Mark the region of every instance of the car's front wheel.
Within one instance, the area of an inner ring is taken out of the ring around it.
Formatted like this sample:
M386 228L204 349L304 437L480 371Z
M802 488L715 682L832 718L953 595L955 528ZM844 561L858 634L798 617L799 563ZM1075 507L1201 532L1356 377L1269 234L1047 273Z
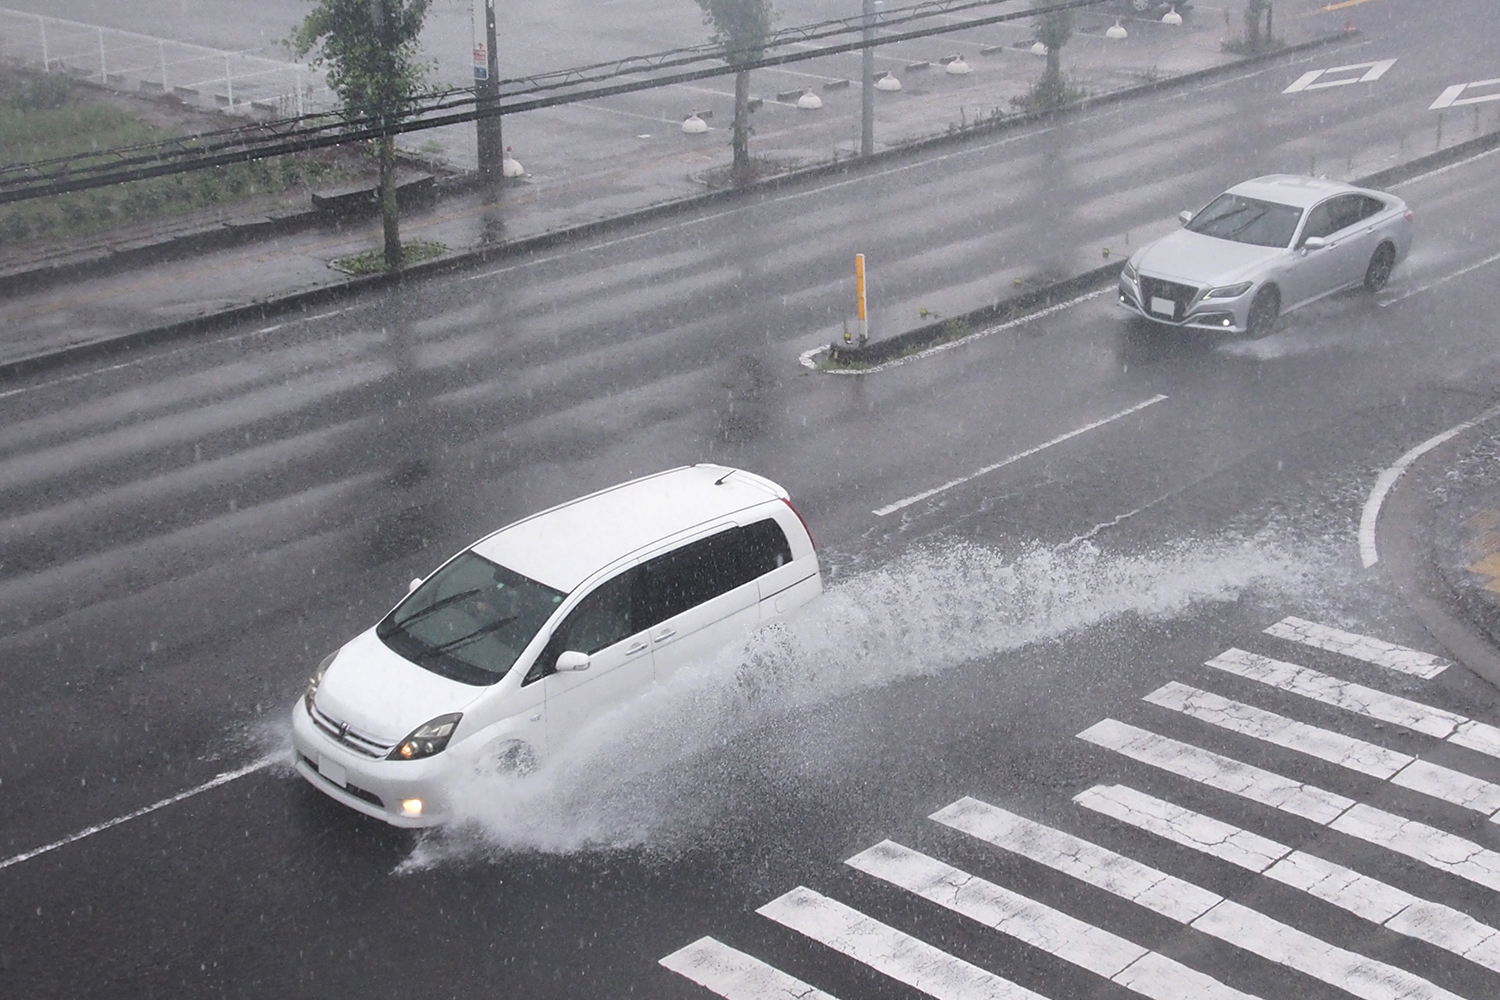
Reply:
M1257 339L1268 336L1274 331L1279 315L1281 301L1279 291L1273 287L1266 287L1257 292L1251 303L1246 327L1249 337Z
M1372 293L1380 291L1387 283L1395 263L1395 249L1388 243L1384 243L1375 251L1368 265L1364 280L1364 287Z

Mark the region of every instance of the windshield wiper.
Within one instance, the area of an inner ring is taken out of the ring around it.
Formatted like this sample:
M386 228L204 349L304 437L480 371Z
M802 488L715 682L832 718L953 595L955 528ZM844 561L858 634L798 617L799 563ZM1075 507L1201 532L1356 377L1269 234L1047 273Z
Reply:
M1251 226L1258 222L1268 214L1268 210L1262 210L1243 224L1238 227L1227 234L1226 238L1233 238L1238 236Z
M448 651L456 647L476 640L501 628L515 621L520 616L509 616L487 624L471 632L456 639L450 640L428 648L418 655L418 659Z
M461 600L482 594L482 589L471 589L459 592L437 601L425 608L415 612L402 619L391 621L394 626L404 629L408 624L422 619Z

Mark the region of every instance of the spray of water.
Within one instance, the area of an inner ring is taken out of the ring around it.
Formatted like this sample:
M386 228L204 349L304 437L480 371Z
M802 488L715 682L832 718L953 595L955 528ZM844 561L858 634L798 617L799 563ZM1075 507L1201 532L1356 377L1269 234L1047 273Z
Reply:
M918 547L884 566L849 577L789 621L682 673L607 714L567 748L526 776L475 776L457 797L464 803L454 824L423 835L400 870L407 871L521 850L560 852L605 848L671 851L706 837L735 814L735 774L786 765L836 771L840 752L796 753L802 734L785 720L800 708L827 703L855 692L985 659L1006 670L1004 652L1126 615L1170 618L1198 602L1233 600L1250 591L1307 597L1323 588L1336 555L1258 535L1183 542L1145 555L1109 555L1088 542L1057 550L1034 547L1014 556L964 542ZM745 760L746 747L764 760Z

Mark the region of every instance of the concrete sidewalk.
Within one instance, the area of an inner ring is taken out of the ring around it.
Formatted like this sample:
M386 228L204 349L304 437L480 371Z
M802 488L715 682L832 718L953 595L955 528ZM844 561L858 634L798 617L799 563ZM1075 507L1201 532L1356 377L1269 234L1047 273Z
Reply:
M389 278L352 279L329 265L338 258L380 247L381 230L378 218L337 226L307 215L262 228L268 235L213 249L187 248L165 222L154 246L149 235L131 234L132 264L124 265L98 249L82 254L66 280L10 281L14 291L0 300L0 375L39 367L154 333L169 335L302 305L387 282ZM707 135L684 135L674 127L651 144L578 141L528 165L532 173L492 195L473 190L441 198L435 205L403 215L402 239L432 241L447 248L446 258L409 270L407 278L475 260L512 255L551 242L736 195L707 188L703 175L728 164L726 108ZM971 56L972 74L948 75L940 62L906 72L903 92L879 95L877 157L901 156L931 143L958 142L997 126L991 121L975 129L974 110L1004 108L1034 82L1043 62L1023 45L1031 27L1018 21L1006 28L1018 36L1012 45ZM1096 99L1181 84L1242 62L1220 50L1221 27L1205 15L1177 29L1152 20L1128 20L1132 34L1124 41L1107 40L1102 33L1114 18L1085 19L1065 53L1065 69ZM757 114L754 154L795 168L762 186L853 168L831 155L858 130L858 87L829 91L826 110L810 114L772 96ZM1294 42L1340 37L1323 18L1306 18L1281 31ZM1025 117L1007 113L997 127L1009 127ZM511 134L525 131L520 119L507 126ZM1080 271L1098 262L1079 260Z

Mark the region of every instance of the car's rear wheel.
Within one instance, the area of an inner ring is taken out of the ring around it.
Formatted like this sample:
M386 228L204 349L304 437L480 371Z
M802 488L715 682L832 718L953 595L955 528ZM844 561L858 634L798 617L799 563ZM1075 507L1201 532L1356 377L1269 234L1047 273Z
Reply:
M1395 248L1388 243L1384 243L1375 251L1368 265L1364 280L1364 287L1371 292L1378 292L1386 285L1395 263Z
M1279 315L1281 300L1279 292L1275 287L1266 287L1257 292L1251 303L1247 321L1247 333L1252 338L1258 339L1268 336L1274 332Z

